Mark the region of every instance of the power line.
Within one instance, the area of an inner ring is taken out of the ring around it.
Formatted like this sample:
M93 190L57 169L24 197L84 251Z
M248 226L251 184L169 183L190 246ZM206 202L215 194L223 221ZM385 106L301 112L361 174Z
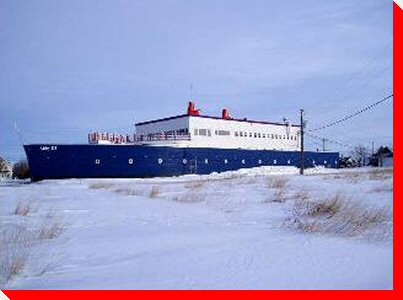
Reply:
M339 141L327 138L328 137L322 137L309 133L307 133L305 134L315 139L323 141L324 138L328 143L334 144L338 146L344 147L344 148L349 150L352 151L356 149L357 145L353 146L355 145L348 144L344 142ZM373 152L367 151L364 152L369 156L371 156Z
M330 139L326 137L322 137L309 133L305 133L309 136L313 138L318 140L323 141L324 138L326 141L327 142L341 146L342 146L346 148L355 148L355 146L342 142L336 140Z
M311 132L320 130L328 128L339 124L350 119L359 115L371 109L393 97L394 93L392 93L387 96L359 110L354 113L332 122L316 128L308 130L308 132Z

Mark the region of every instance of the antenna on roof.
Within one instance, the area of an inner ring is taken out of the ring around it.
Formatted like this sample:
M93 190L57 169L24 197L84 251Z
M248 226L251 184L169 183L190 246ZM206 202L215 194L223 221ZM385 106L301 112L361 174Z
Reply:
M189 99L192 100L193 100L194 84L192 83L190 83L189 88Z

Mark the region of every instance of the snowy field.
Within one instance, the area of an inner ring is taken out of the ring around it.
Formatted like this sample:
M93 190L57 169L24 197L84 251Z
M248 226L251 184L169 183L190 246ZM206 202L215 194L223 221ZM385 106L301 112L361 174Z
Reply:
M263 167L255 169L199 176L195 175L171 178L137 179L100 179L44 181L32 184L28 182L0 182L1 220L1 287L12 289L389 289L393 288L393 170L371 168L340 170L318 168L305 171L307 176L300 176L296 167Z

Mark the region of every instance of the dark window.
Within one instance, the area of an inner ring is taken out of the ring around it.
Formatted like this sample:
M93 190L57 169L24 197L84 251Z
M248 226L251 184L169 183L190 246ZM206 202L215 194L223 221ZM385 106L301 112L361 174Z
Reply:
M230 131L224 130L217 130L216 133L216 135L228 136L230 135Z
M199 135L206 136L211 136L210 130L206 129L199 129L198 132Z

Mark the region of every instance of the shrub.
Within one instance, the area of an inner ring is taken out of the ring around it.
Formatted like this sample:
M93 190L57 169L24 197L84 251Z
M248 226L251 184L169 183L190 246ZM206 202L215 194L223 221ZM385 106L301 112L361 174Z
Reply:
M320 201L313 201L308 198L298 198L295 203L291 211L291 217L286 220L286 225L304 232L313 233L324 233L333 234L351 237L361 237L366 236L372 239L384 239L389 237L393 217L389 209L374 207L370 208L358 203L353 203L339 194L334 196Z
M160 191L159 187L155 186L153 186L149 194L149 197L152 198L156 198L160 195Z
M20 160L20 161L14 164L12 169L13 177L13 178L22 179L26 179L30 177L30 171L28 163L26 160Z
M31 212L32 208L31 203L29 202L19 202L16 207L14 211L14 213L15 215L26 216Z
M93 183L89 185L89 189L108 189L112 187L113 185L113 183L107 182L95 182L97 183Z

